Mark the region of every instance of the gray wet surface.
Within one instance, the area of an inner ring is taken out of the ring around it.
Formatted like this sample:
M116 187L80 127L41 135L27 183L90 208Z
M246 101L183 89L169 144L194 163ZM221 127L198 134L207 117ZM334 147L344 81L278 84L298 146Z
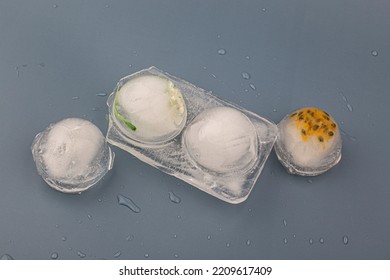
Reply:
M388 34L390 8L386 1L369 1L359 0L310 2L305 0L283 1L76 1L17 1L5 0L0 3L0 115L0 179L0 259L338 259L390 259L390 226L388 222L390 192L388 111L390 83L390 38ZM343 142L343 156L341 162L327 173L311 178L288 175L272 152L261 175L247 201L237 205L228 204L150 166L114 146L116 157L113 169L93 188L80 195L63 194L48 187L36 172L30 149L34 136L49 124L71 116L91 120L105 133L107 129L106 98L120 78L153 65L275 122L279 122L284 115L300 107L312 106L327 110L341 126ZM125 205L129 201L136 205L138 212Z

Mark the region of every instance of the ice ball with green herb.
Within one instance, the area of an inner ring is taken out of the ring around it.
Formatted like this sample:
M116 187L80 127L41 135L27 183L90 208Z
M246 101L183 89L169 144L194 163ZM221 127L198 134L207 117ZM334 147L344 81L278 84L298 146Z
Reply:
M117 87L117 90L114 103L114 114L117 121L127 135L136 140L144 142L151 142L153 143L166 141L178 135L185 125L187 113L185 102L180 91L170 79L154 75L143 75L134 78Z

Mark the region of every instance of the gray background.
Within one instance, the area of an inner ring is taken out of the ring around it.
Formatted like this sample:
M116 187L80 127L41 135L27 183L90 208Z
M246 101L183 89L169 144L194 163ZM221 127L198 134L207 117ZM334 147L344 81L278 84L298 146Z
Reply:
M390 3L384 0L332 0L322 1L288 0L237 1L29 1L1 0L0 5L0 159L0 255L8 254L17 259L60 259L176 259L390 259L389 142L388 112L390 81ZM94 188L80 195L66 195L49 188L37 174L30 150L33 137L50 123L69 117L81 117L92 121L105 133L107 128L105 98L95 94L110 93L121 77L153 65L214 93L221 98L238 104L275 122L294 109L305 106L315 106L327 110L338 122L343 131L343 158L339 165L327 173L313 178L288 175L272 153L248 200L238 205L227 204L140 161L115 147L116 159L112 172ZM116 202L119 194L129 197L141 208L138 214ZM178 204L170 201L168 192L173 192L182 199ZM250 72L251 80L242 79L242 72ZM217 54L220 48L227 50L225 55Z

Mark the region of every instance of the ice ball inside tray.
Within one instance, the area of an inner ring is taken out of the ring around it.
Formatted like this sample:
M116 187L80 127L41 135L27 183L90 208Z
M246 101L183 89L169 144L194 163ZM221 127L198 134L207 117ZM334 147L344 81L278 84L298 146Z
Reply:
M248 118L238 110L230 107L216 107L204 111L196 117L186 130L184 138L185 146L189 154L198 164L211 171L220 173L237 172L245 172L253 165L257 157L258 143L255 128Z
M147 143L156 143L168 140L180 133L186 121L186 108L185 103L179 89L175 86L173 82L166 78L154 75L145 75L134 78L124 83L119 83L116 92L114 104L114 111L116 118L124 132L132 138Z

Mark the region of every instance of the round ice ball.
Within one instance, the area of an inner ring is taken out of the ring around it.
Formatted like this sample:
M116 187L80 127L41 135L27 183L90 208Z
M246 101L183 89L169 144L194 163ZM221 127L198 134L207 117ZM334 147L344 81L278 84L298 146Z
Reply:
M242 113L236 109L228 107L217 107L204 111L194 119L185 131L184 144L191 158L201 166L215 172L221 173L244 172L252 166L257 158L258 149L257 134L253 125L249 119Z
M302 108L284 117L278 125L279 136L275 144L275 149L277 156L280 161L287 169L290 173L307 176L315 176L325 172L335 165L340 161L341 157L342 142L338 125L332 117L324 111L316 108Z
M154 75L143 75L134 78L119 86L116 93L113 110L115 118L125 133L132 138L141 142L152 143L164 142L173 138L179 134L185 125L187 114L185 102L180 91L170 79Z
M104 136L96 126L90 122L79 118L69 118L50 125L42 132L36 136L32 145L32 153L38 172L51 187L62 192L73 193L84 191L93 185L103 177L112 166L114 158L114 154L106 143Z

